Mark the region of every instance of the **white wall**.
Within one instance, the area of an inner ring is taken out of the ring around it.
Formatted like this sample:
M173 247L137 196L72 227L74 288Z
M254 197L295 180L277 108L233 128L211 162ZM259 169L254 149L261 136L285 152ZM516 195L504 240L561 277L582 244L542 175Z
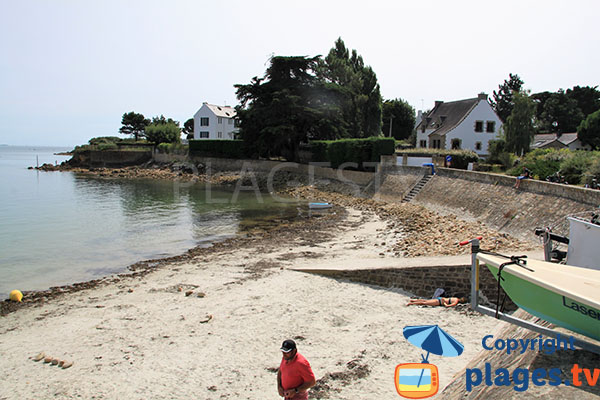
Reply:
M476 151L477 155L484 156L488 154L488 142L499 138L499 134L502 123L486 100L480 100L473 110L469 114L456 128L446 133L446 149L452 149L452 139L456 138L461 140L461 149ZM486 132L488 121L495 121L495 129L493 133ZM483 121L483 132L475 132L475 125L476 121ZM475 150L476 142L481 142L481 150Z

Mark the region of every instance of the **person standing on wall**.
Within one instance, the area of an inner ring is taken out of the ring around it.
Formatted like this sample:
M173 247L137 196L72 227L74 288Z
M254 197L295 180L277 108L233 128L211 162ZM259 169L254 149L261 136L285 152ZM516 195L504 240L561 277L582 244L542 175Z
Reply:
M315 376L307 359L298 352L294 341L290 339L283 342L281 349L283 355L277 377L278 389L278 393L286 400L308 400L308 390L316 384Z

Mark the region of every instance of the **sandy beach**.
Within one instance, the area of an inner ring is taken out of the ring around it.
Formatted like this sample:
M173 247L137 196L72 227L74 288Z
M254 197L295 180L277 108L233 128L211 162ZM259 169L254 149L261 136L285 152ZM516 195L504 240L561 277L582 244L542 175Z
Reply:
M457 242L486 231L489 247L498 250L530 250L532 245L492 231L478 223L462 221L452 216L440 216L419 206L381 203L335 194L317 193L320 199L336 201L336 207L321 216L310 216L284 227L255 230L207 249L196 249L183 256L159 262L132 275L124 274L104 279L88 287L42 295L0 318L0 367L3 372L0 399L49 398L120 399L277 399L276 373L281 357L279 348L283 339L295 338L300 352L311 362L318 382L309 398L354 399L399 399L393 384L394 368L399 363L420 362L423 352L406 341L402 335L403 326L437 324L465 345L464 354L455 358L430 357L430 361L440 366L440 391L481 349L481 338L499 328L496 320L471 312L466 305L451 309L405 305L412 294L397 290L337 280L295 270L304 266L343 264L349 267L376 265L401 266L406 257L465 254L468 250L457 247ZM75 363L66 370L31 358L41 352L55 358ZM299 189L290 194L307 197L306 191Z

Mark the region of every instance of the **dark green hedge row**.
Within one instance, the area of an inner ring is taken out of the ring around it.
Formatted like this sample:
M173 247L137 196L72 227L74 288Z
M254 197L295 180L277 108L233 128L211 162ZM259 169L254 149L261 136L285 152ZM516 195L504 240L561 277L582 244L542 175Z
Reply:
M243 140L219 140L204 139L200 140L189 140L189 152L190 156L194 156L217 157L226 158L241 159L246 157L245 153Z
M392 138L383 138L373 137L364 139L346 139L331 141L312 141L309 146L309 150L312 154L311 161L316 162L329 162L333 168L337 168L343 164L349 162L358 164L358 170L370 170L374 167L363 166L365 162L380 162L380 155L391 155L395 153L395 140Z

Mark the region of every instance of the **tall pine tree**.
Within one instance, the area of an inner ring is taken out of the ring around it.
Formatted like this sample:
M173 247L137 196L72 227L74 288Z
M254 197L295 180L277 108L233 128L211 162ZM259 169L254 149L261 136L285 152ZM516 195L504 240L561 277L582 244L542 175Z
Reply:
M374 136L380 136L382 131L382 99L376 75L371 66L365 66L362 56L358 55L356 50L349 51L340 37L328 54L320 63L318 71L318 76L327 83L335 85L342 98L341 108L344 119L348 125L344 136L356 138Z
M509 74L509 80L505 80L503 84L499 86L499 92L493 91L493 98L490 102L497 114L503 122L506 122L511 113L514 106L513 95L514 97L514 92L520 92L524 82L517 74Z

